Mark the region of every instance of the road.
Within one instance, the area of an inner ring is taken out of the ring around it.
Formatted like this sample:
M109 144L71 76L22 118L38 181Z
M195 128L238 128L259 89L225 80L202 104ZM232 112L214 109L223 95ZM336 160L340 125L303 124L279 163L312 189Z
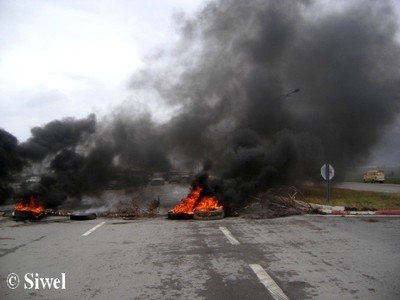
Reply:
M8 218L0 217L0 290L2 299L82 299L86 298L103 299L272 299L270 292L275 287L290 299L400 299L400 218L382 218L311 216L296 216L287 218L255 220L240 218L228 218L217 221L171 221L163 217L126 221L118 219L103 219L75 222L63 217L50 217L34 223L16 223ZM23 288L24 273L38 273L38 277L59 277L65 272L66 290L27 290ZM9 289L6 284L7 275L12 272L20 275L21 283L16 289Z
M345 182L345 183L336 184L335 186L341 188L362 191L382 192L387 193L400 193L400 185L398 184L391 184L369 183L349 182Z

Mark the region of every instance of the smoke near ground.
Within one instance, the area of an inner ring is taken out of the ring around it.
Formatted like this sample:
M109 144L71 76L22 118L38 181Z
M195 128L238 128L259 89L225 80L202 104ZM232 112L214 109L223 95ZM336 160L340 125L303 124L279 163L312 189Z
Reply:
M0 128L0 203L11 195L12 191L10 184L13 180L12 179L13 174L22 170L23 162L18 153L18 146L17 139L11 134Z
M233 199L242 199L244 195L270 186L319 176L319 166L328 161L336 167L338 177L343 176L345 169L366 159L388 126L393 122L399 111L399 49L395 37L397 30L396 17L389 1L353 1L334 11L317 9L322 4L317 1L212 1L195 18L181 21L181 40L171 65L166 68L145 70L133 80L133 87L146 85L156 89L167 102L181 105L182 113L172 118L165 129L172 149L193 162L201 160L210 162L208 171L223 180L215 186L222 188L225 199L227 190Z
M62 122L54 121L43 127L32 130L32 138L20 145L21 152L28 160L36 161L54 155L50 167L54 172L47 184L68 195L78 195L104 187L110 180L110 175L128 168L136 168L150 172L165 171L176 168L193 169L201 164L203 169L196 179L205 186L204 193L216 193L226 206L237 206L242 204L246 196L275 185L316 178L321 165L327 161L335 166L339 177L344 175L346 168L366 160L386 130L398 116L400 88L400 48L395 38L398 30L395 13L390 1L352 1L334 9L329 9L320 1L256 1L223 0L210 2L193 18L176 16L180 39L175 47L166 50L132 78L131 87L133 93L143 90L155 92L163 105L174 107L175 112L168 121L160 124L153 120L151 114L132 114L125 109L96 124L95 118L91 116L83 120Z

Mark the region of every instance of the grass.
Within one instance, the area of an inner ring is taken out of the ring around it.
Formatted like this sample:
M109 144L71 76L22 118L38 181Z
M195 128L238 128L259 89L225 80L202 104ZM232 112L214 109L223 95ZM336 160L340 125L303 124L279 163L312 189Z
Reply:
M384 183L391 184L400 184L400 178L392 177L394 178L386 178ZM347 178L346 181L353 182L363 182L362 177L361 179L359 178Z
M381 210L400 209L400 194L383 193L373 192L359 191L337 188L333 188L331 191L330 201L329 205L350 207L359 210ZM326 204L326 190L324 186L302 186L300 189L303 194L309 203Z
M385 183L392 184L400 184L400 178L387 178L385 181Z

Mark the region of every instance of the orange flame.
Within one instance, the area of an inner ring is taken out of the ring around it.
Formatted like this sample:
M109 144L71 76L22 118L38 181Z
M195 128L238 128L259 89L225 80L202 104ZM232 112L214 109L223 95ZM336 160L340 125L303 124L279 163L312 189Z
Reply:
M45 212L45 206L38 203L37 204L38 199L36 197L32 196L31 196L28 202L29 203L25 203L21 200L15 204L15 209L16 211L29 213L33 216L37 218L42 216Z
M202 197L199 203L195 208L195 210L204 211L216 210L224 208L219 204L219 203L217 199L213 197L209 196Z
M196 186L190 193L186 198L182 199L180 203L173 208L170 212L175 213L179 213L194 214L194 210L207 211L221 209L223 208L215 197L210 196L206 196L200 197L202 189L200 186Z

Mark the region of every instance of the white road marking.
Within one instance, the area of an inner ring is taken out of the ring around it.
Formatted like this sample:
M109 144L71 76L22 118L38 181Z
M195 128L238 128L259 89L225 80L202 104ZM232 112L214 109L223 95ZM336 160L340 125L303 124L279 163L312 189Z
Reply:
M219 228L224 234L228 240L229 240L232 245L236 245L240 244L238 240L234 237L233 236L229 230L225 227L221 227L223 226L219 227Z
M276 283L262 267L258 264L249 264L250 267L254 272L257 276L261 282L267 289L273 298L277 300L289 300L289 299L284 293L282 290Z
M100 227L106 223L107 222L102 222L100 223L89 230L83 234L81 235L83 236L87 236Z

